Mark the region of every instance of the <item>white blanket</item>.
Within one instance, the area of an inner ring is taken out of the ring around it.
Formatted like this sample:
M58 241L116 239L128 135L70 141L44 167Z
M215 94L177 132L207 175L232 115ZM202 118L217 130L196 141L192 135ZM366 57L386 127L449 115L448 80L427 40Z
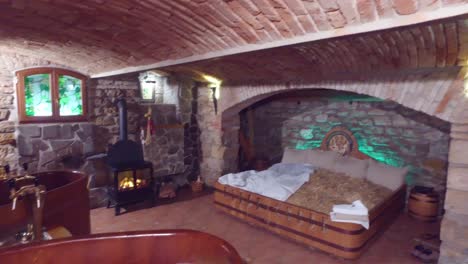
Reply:
M298 164L278 163L266 170L258 172L252 170L233 174L227 174L219 178L218 180L221 184L225 184L268 197L282 201L285 201L305 183L308 181L311 174L314 170L313 166L308 164Z

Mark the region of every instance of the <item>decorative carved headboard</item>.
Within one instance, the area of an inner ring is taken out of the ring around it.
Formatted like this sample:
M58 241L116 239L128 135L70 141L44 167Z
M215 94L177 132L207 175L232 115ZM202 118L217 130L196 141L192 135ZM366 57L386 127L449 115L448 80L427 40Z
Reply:
M341 126L336 126L327 133L322 141L320 148L321 150L330 151L334 151L339 153L345 156L351 156L360 159L370 159L370 157L363 153L359 151L358 143L352 132L345 127Z

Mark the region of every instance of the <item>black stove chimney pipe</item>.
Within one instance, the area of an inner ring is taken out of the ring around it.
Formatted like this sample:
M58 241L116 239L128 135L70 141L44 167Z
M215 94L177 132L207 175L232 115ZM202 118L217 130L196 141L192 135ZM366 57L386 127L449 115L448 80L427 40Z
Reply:
M127 106L126 101L124 98L121 98L117 99L117 105L119 112L119 136L121 141L125 141L128 139L127 130Z

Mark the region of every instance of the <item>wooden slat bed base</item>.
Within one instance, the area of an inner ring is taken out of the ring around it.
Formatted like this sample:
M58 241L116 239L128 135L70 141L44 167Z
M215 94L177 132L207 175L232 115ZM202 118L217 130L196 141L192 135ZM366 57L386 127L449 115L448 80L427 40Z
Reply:
M256 194L216 182L214 200L216 207L225 212L249 223L266 229L285 237L346 259L357 259L369 245L369 241L377 234L385 230L404 207L406 187L402 187L393 193L391 197L372 210L369 215L370 221L370 229L368 230L357 224L332 222L328 215Z

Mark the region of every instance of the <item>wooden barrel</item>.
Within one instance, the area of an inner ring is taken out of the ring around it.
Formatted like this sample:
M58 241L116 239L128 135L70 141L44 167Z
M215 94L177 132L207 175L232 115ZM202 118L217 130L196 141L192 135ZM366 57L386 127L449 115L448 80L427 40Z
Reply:
M438 214L439 198L438 194L434 192L428 193L420 193L412 191L409 198L408 203L408 211L409 215L416 219L429 222L436 221Z

